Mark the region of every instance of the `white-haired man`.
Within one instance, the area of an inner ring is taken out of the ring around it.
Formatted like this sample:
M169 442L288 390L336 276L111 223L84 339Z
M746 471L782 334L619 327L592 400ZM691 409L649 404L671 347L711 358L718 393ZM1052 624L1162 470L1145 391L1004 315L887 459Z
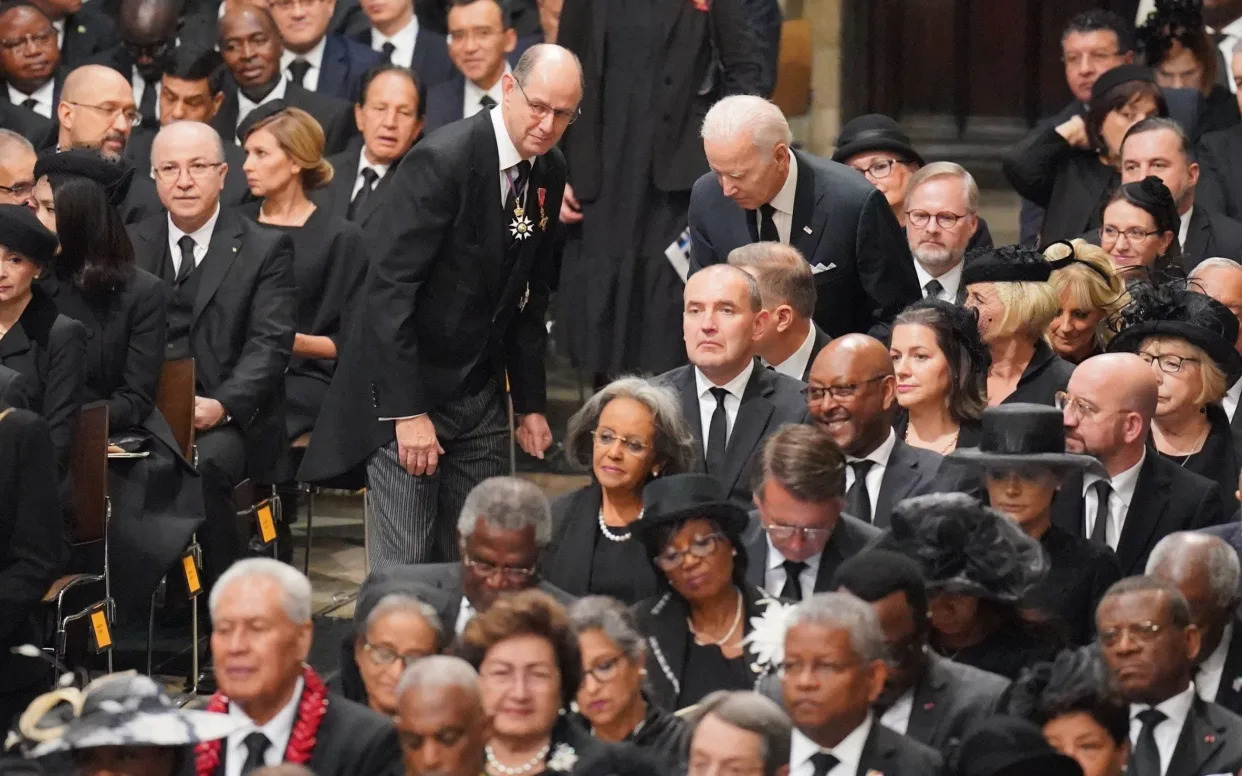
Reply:
M895 314L920 296L907 244L884 196L847 166L791 149L792 133L779 107L757 96L738 95L723 98L706 114L701 133L711 171L696 180L690 199L691 271L725 261L730 251L741 245L761 241L785 242L797 248L811 265L818 296L814 320L831 337L853 332L871 332L883 338Z
M491 721L483 707L477 672L470 664L458 657L442 655L432 655L414 662L404 673L397 687L398 707L394 722L401 735L402 754L407 776L476 776L484 772L485 746L491 734Z
M268 558L252 558L235 563L219 578L211 592L209 603L213 626L211 648L219 691L207 707L247 719L249 724L199 755L213 764L208 772L215 776L243 776L260 767L288 762L307 765L319 776L395 775L401 773L398 738L390 722L375 712L328 691L320 677L306 664L312 641L310 580L290 566Z

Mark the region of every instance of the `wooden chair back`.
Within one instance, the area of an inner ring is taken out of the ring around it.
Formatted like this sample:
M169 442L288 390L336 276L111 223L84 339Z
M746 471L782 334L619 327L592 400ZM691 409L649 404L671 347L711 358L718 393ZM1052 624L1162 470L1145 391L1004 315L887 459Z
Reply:
M165 362L162 369L155 404L170 427L183 455L187 461L193 462L194 434L194 407L196 372L193 357Z
M70 541L75 544L89 543L105 539L108 514L108 406L103 400L84 404L79 416L74 439L71 461L71 471L73 487L73 522Z

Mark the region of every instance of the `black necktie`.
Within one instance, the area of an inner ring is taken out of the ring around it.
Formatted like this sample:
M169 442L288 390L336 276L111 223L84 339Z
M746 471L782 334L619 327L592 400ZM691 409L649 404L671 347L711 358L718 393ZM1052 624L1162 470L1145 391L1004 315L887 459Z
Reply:
M770 204L765 203L759 207L760 218L759 237L760 241L780 242L779 233L773 219L775 208Z
M938 298L939 294L944 290L942 284L937 279L933 278L924 285L925 299Z
M711 416L707 438L706 453L706 462L707 474L718 475L723 468L727 441L727 413L725 407L725 399L728 393L724 388L711 387L710 392L716 401L716 407Z
M479 103L485 111L493 108L498 104L489 94L485 94L480 98Z
M1101 545L1106 545L1106 531L1110 516L1110 500L1111 486L1108 480L1101 479L1091 485L1096 494L1098 501L1097 513L1090 537L1091 541Z
M813 772L814 776L825 776L840 763L839 759L833 755L825 752L819 752L811 757L811 762L814 768Z
M796 602L802 602L803 592L800 580L800 574L808 567L805 562L785 560L782 564L786 574L786 580L780 594L781 598Z
M182 283L190 274L194 270L195 266L194 252L195 242L190 235L183 235L178 242L181 253L181 259L179 264L174 282L178 284Z
M872 513L870 497L866 482L866 475L874 465L874 461L865 459L863 460L853 461L848 464L855 472L855 480L847 493L847 498L849 513L856 518L868 523L872 522Z
M155 80L148 80L144 79L144 87L142 96L138 109L142 119L142 123L151 127L157 127L158 123L156 115L157 93L159 81Z
M373 168L365 167L360 170L359 174L363 180L363 183L351 202L347 211L347 219L353 221L363 205L373 192L375 184L378 179L378 174Z
M308 61L301 59L294 59L288 66L291 82L299 86L304 86L304 79L312 65Z
M1130 767L1126 772L1132 776L1161 776L1161 763L1159 751L1154 736L1154 728L1168 718L1163 712L1150 707L1137 715L1142 725L1130 762Z
M392 63L392 57L396 47L392 42L384 42L381 47L381 53L383 62L390 64Z
M257 769L265 766L264 756L270 745L269 739L262 733L257 731L247 735L243 742L247 750L247 755L240 772L244 776Z
M32 97L29 97L21 102L21 106L31 111L35 111L38 105L38 101Z

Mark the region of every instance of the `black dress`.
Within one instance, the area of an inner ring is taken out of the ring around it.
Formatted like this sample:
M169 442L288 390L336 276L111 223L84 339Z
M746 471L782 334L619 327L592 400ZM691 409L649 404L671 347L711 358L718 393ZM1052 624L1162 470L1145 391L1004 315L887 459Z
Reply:
M1003 170L1011 185L1021 196L1046 210L1039 237L1043 245L1061 239L1070 240L1100 226L1101 206L1104 195L1120 181L1120 175L1115 169L1103 163L1093 151L1074 148L1056 131L1056 125L1050 124L1041 131L1034 131L1013 147L1003 160Z
M754 679L746 665L746 652L735 658L726 658L719 647L710 645L701 645L692 637L688 643L680 694L677 699L677 708L684 709L697 703L705 696L717 690L753 690Z
M1232 514L1239 505L1234 495L1238 488L1239 463L1228 418L1220 404L1213 403L1205 407L1209 425L1208 435L1199 451L1189 456L1177 456L1160 453L1164 458L1190 471L1203 476L1217 483L1225 502L1225 514Z
M982 433L982 427L981 420L968 420L959 424L958 437L954 449L974 447L979 444ZM909 416L905 409L898 411L894 418L893 427L897 438L904 440L908 430Z
M1036 341L1033 355L1012 393L1003 400L1001 404L1024 402L1050 405L1054 405L1056 393L1064 391L1074 370L1074 366L1057 356L1046 342L1041 338Z
M1083 537L1072 534L1054 524L1045 532L1040 541L1050 561L1049 571L1044 579L1027 591L1023 604L1037 610L1059 626L1070 643L1075 646L1090 643L1094 638L1094 615L1097 604L1109 587L1121 578L1121 568L1115 554L1109 547L1093 543Z
M937 650L941 655L957 662L1015 680L1022 670L1036 662L1052 660L1059 650L1059 645L1014 627L1001 627L977 644L954 651Z
M666 764L672 769L669 773L684 773L688 757L689 737L690 730L686 722L681 718L661 708L648 700L646 704L646 713L644 718L634 730L622 740L621 744L628 744L643 749ZM590 730L590 720L576 713L572 718L575 724L583 729Z
M595 594L611 596L629 605L656 594L659 588L656 573L643 546L632 538L622 542L611 541L603 536L598 524L602 495L598 483L558 497L551 504L553 523L552 538L544 554L542 568L545 580L570 594L579 597Z

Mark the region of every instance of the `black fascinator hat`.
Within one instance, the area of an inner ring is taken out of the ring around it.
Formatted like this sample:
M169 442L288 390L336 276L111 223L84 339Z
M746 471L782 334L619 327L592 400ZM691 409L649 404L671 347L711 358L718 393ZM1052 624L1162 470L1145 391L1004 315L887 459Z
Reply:
M236 135L243 144L259 124L275 116L290 107L283 99L276 99L258 106L245 116L238 126Z
M1150 175L1139 181L1123 184L1120 188L1120 197L1111 197L1107 204L1122 199L1144 210L1150 214L1161 232L1170 231L1177 233L1180 229L1180 218L1177 205L1171 192L1160 178Z
M1227 383L1231 385L1242 376L1242 358L1235 349L1239 328L1238 320L1230 310L1209 296L1188 289L1182 280L1157 285L1136 284L1130 288L1131 302L1117 314L1110 323L1117 333L1107 348L1111 352L1137 352L1144 338L1156 336L1169 336L1183 339L1203 350L1225 374Z
M1036 250L1019 245L975 249L966 254L961 282L963 287L980 282L1047 282L1053 269L1044 256Z
M1127 702L1111 688L1108 671L1096 646L1088 645L1081 648L1062 650L1052 662L1041 662L1027 668L1002 696L1000 710L1042 726L1057 717L1079 712L1088 714L1107 730L1117 744L1128 741L1129 711Z
M1015 603L1047 572L1047 561L1038 541L1026 535L1010 520L971 497L960 493L940 493L903 500L894 508L889 532L881 541L880 546L902 553L918 562L926 578L929 594L943 592L963 594L1005 603Z
M75 148L64 151L49 150L39 155L33 172L36 181L46 175L54 186L61 180L71 177L83 177L94 181L104 188L110 205L119 208L128 194L134 173L134 168L119 158L105 155L95 149Z

